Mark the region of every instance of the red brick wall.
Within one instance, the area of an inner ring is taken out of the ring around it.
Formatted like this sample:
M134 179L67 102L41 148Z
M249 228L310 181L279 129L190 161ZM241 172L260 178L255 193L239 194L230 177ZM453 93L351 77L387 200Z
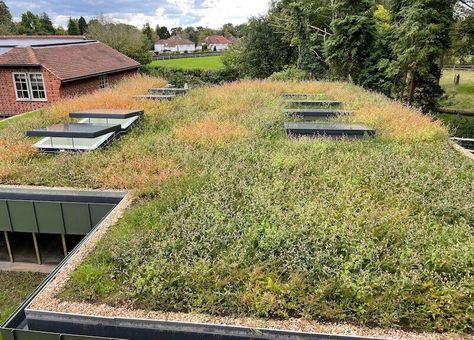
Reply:
M96 78L91 78L77 81L69 83L64 83L61 87L61 97L64 98L76 96L85 94L93 92L98 90L100 82L100 77L94 77ZM137 71L127 71L108 75L109 83L110 87L126 77L130 77L136 75Z
M0 70L0 116L8 116L31 111L44 107L50 102L58 101L60 94L59 90L60 88L60 81L52 74L48 70L40 68L20 68L16 69L12 68L4 68ZM12 72L42 72L46 91L47 101L17 101L15 91Z
M0 69L0 117L5 116L9 116L31 111L41 108L57 101L62 98L66 98L89 93L99 90L100 77L96 77L62 84L53 74L46 69L42 68L23 68L19 69L9 68ZM16 98L12 72L42 72L46 89L47 101L17 101ZM138 71L127 71L108 75L110 87L126 77L134 76Z

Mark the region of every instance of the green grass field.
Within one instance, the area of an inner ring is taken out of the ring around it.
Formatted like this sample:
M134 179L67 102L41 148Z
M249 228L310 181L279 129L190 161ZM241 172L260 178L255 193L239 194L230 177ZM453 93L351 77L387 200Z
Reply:
M445 107L461 109L467 109L474 110L474 71L463 71L443 70L443 73L440 84L446 93L446 98L441 101L441 106ZM456 74L461 74L460 86L454 86L454 78Z
M185 58L166 60L161 60L153 61L149 66L158 66L171 68L186 69L218 70L224 67L222 61L221 56L209 56L207 57L199 57Z
M66 303L86 302L154 311L177 312L283 320L294 318L430 331L454 330L471 335L474 322L472 310L474 245L474 162L452 148L447 131L441 124L401 104L347 83L242 81L220 86L198 88L170 102L134 102L131 96L166 82L141 76L110 90L72 100L10 122L7 129L0 124L0 183L92 188L131 189L138 198L117 225L113 226L91 254L74 273L59 297ZM31 150L32 140L25 136L26 130L68 120L68 112L91 107L120 108L145 107L145 119L139 126L106 149L88 153L44 155ZM378 129L374 140L287 139L282 125L291 118L285 115L281 93L321 93L323 98L345 101L354 115L341 117L339 121L363 123Z
M7 319L23 301L27 296L33 292L35 288L39 285L46 276L45 274L31 273L1 272L0 270L0 325L7 320Z

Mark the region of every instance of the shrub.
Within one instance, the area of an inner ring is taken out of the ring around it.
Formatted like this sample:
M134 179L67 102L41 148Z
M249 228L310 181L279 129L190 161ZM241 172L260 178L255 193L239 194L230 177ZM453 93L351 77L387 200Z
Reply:
M228 69L216 70L186 69L181 69L146 65L141 68L141 72L148 75L164 78L176 86L184 86L184 84L202 85L207 84L221 84L227 82L231 82L239 79L238 73L236 71Z
M307 72L303 70L299 69L295 67L289 67L284 70L280 72L276 72L271 75L268 79L270 80L279 81L285 81L289 80L300 81L307 79Z

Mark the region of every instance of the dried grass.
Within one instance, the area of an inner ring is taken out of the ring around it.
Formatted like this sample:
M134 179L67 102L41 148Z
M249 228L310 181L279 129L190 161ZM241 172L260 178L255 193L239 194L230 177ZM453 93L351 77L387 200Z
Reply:
M150 88L163 86L167 83L164 80L141 75L138 75L121 82L112 88L97 91L91 94L75 97L61 101L48 110L51 116L57 118L66 118L70 112L81 110L86 110L94 108L109 109L132 109L141 108L150 102L138 102L132 99L133 96L147 93Z
M203 121L197 122L175 129L174 133L177 138L190 143L201 144L220 144L246 136L248 132L244 127L234 123L226 121L205 120Z

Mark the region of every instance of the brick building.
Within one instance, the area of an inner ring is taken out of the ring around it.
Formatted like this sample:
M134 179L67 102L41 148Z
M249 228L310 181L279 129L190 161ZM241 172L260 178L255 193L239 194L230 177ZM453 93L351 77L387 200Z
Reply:
M109 86L126 77L136 74L140 64L106 45L96 41L86 40L82 37L0 37L0 117L6 117L41 108L60 99L92 92Z

